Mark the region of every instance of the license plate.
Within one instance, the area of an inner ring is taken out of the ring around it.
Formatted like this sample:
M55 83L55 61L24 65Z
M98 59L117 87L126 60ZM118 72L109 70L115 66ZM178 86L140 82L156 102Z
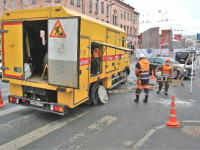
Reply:
M44 106L44 104L38 101L31 100L30 103L30 104L42 107Z

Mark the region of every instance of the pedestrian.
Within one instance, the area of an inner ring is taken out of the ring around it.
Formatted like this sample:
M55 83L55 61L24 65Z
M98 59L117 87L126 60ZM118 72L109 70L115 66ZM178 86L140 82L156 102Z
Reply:
M149 82L150 78L149 71L149 61L146 59L144 54L142 52L140 55L140 59L135 66L135 73L138 79L137 80L136 98L136 99L133 100L137 103L139 103L139 98L141 91L142 88L144 88L145 95L145 99L143 101L144 103L148 103L149 91Z
M166 76L167 78L167 80L166 81L158 81L159 83L159 88L157 92L159 94L163 86L164 82L165 82L165 95L168 95L168 91L170 82L170 79L173 73L173 68L170 64L171 61L170 58L167 58L166 61L167 62L160 65L156 68L155 73L157 73L157 71L161 70L161 76Z

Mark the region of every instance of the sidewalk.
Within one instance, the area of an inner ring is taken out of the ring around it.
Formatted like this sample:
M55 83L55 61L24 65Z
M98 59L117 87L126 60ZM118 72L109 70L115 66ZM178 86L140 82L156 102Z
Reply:
M180 122L180 127L178 128L170 128L165 125L153 128L137 143L135 145L133 148L134 149L191 149L200 149L200 120L198 121L184 121Z

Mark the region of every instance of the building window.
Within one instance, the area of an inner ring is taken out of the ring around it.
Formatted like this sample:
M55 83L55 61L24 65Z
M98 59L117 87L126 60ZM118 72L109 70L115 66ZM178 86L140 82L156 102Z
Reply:
M107 4L107 15L105 16L109 16L109 4Z
M124 10L124 20L126 20L126 12Z
M36 0L32 0L32 4L35 4L36 2Z
M132 37L132 27L130 27L130 34Z
M4 5L3 3L4 7L3 5L5 11L7 8L7 4L6 0L4 0Z
M14 3L15 4L14 0L11 0L11 8L14 8L15 7Z
M127 13L127 21L129 21L129 13Z
M55 0L55 2L60 2L60 0Z
M124 30L126 33L126 26L124 24Z
M132 23L132 14L130 14L130 20Z
M95 2L96 8L96 13L98 13L98 0L96 0L96 4Z
M101 2L101 12L104 13L104 2Z
M74 5L74 0L70 0L70 4L73 5Z
M137 22L137 19L135 15L134 17L134 24L138 23Z
M90 0L89 3L89 12L92 12L92 0Z
M166 44L168 44L168 34L166 34Z
M77 6L80 7L80 0L77 0Z
M45 2L51 2L51 0L45 0Z
M123 19L123 10L121 10L121 19Z
M113 25L117 25L117 16L113 15Z
M123 25L121 23L120 27L123 28Z
M29 5L29 0L25 0L25 5Z
M129 26L127 26L127 35L129 35Z

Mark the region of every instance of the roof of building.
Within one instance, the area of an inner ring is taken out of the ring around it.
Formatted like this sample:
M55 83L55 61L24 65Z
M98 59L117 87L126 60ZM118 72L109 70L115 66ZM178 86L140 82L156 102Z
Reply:
M173 39L172 40L172 41L179 42L180 42L180 41Z
M123 0L118 0L118 2L120 2L134 9L134 7L130 6L130 4Z

